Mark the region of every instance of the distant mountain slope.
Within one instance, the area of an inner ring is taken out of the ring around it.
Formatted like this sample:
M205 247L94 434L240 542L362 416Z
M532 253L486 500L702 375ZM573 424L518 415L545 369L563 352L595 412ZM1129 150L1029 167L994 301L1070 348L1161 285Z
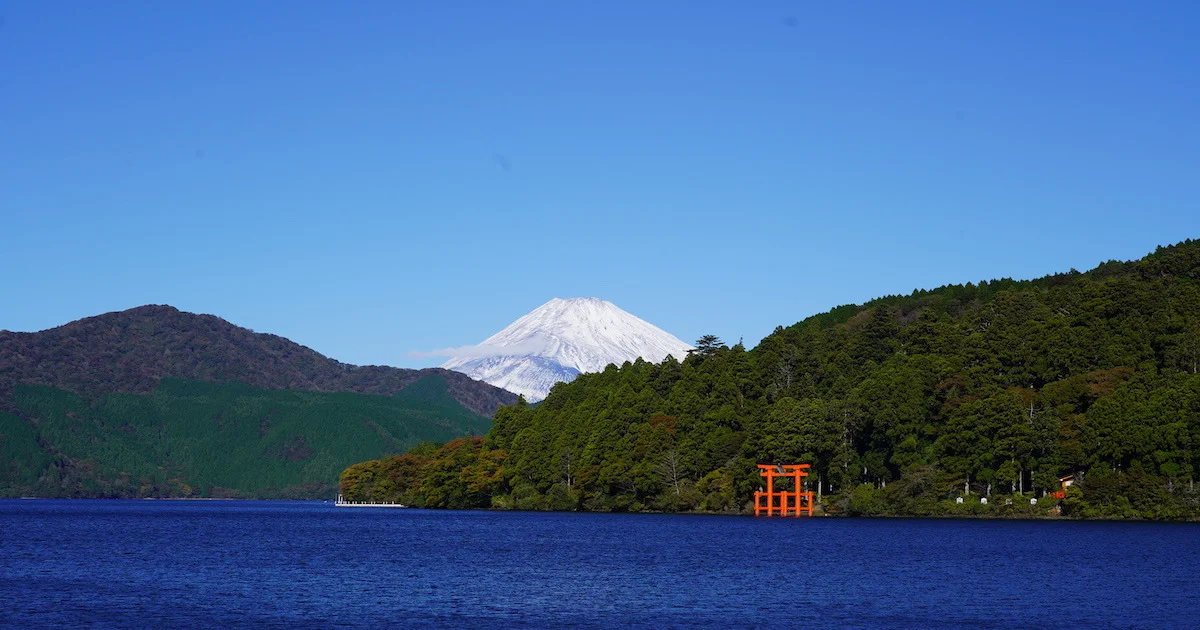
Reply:
M0 496L99 497L185 497L190 496L332 498L338 474L351 463L406 451L422 441L442 441L486 432L489 420L467 410L447 393L444 378L431 374L414 382L394 396L263 389L239 383L217 384L164 378L149 394L112 393L90 401L74 393L46 386L16 385L12 400L19 415L0 414Z
M692 347L675 337L607 301L595 298L555 298L519 319L481 343L472 354L452 358L442 366L521 394L531 401L542 400L555 383L573 380L579 373L603 371L608 364L618 365L641 358L656 363L671 355L681 360Z
M136 497L157 496L332 497L338 473L354 461L402 452L422 441L441 441L485 432L497 407L516 402L517 395L444 369L415 370L343 364L284 338L250 331L213 316L191 314L166 306L147 306L81 320L38 333L0 332L0 496Z
M0 401L6 400L18 383L45 385L89 395L110 392L151 392L162 377L208 382L239 382L265 389L393 394L424 376L439 375L445 380L448 393L470 411L490 417L499 406L516 402L516 395L451 371L436 369L415 370L378 366L356 366L344 364L284 338L239 327L217 317L183 312L170 306L150 305L78 320L59 327L35 333L0 332Z

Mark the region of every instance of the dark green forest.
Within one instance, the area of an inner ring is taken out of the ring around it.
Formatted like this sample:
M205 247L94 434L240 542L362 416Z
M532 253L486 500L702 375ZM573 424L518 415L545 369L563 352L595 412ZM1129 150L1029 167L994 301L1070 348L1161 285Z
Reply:
M1074 271L1026 281L1006 279L948 286L841 307L776 330L752 350L706 335L689 356L656 365L637 361L560 384L537 407L521 403L499 409L487 437L420 446L409 454L354 465L342 473L341 490L350 499L397 500L418 506L615 511L675 511L746 512L758 483L757 462L809 462L815 471L809 480L824 513L858 515L994 515L1172 519L1200 517L1194 481L1200 461L1200 242L1190 240L1131 262L1111 261L1085 273ZM1046 496L1066 474L1077 479L1061 502Z
M333 498L337 476L350 463L404 451L420 443L481 434L489 428L489 420L468 410L447 392L447 383L439 376L425 376L390 396L365 394L263 389L240 383L211 383L165 378L149 393L112 393L89 397L43 385L16 385L8 405L17 413L0 413L0 496L85 497L251 497Z

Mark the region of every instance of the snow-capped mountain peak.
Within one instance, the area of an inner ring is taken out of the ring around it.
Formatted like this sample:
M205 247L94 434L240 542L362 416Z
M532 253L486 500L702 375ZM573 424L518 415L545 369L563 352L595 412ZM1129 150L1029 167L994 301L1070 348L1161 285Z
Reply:
M555 298L532 311L481 343L444 363L442 367L459 371L486 382L523 395L530 401L542 400L555 382L571 380L580 373L602 371L610 362L618 365L639 357L652 362L660 362L670 354L681 360L692 347L664 331L602 299L594 298Z

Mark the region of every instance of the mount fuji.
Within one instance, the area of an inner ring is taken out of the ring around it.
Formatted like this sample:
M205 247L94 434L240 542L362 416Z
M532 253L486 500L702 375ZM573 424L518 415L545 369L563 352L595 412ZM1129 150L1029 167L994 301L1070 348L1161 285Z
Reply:
M604 300L596 298L555 298L527 314L476 346L463 349L440 367L464 373L474 378L521 395L532 402L544 399L555 383L570 381L581 373L602 371L609 363L618 365L639 358L656 363L671 355L681 360L692 347L670 334Z

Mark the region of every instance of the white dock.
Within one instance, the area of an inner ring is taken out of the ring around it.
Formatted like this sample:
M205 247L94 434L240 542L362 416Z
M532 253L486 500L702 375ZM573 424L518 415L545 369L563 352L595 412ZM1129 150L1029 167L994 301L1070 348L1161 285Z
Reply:
M404 508L409 507L403 504L394 502L376 502L364 501L360 502L352 501L346 501L343 496L339 494L336 499L335 506L340 507L368 507L391 508Z

